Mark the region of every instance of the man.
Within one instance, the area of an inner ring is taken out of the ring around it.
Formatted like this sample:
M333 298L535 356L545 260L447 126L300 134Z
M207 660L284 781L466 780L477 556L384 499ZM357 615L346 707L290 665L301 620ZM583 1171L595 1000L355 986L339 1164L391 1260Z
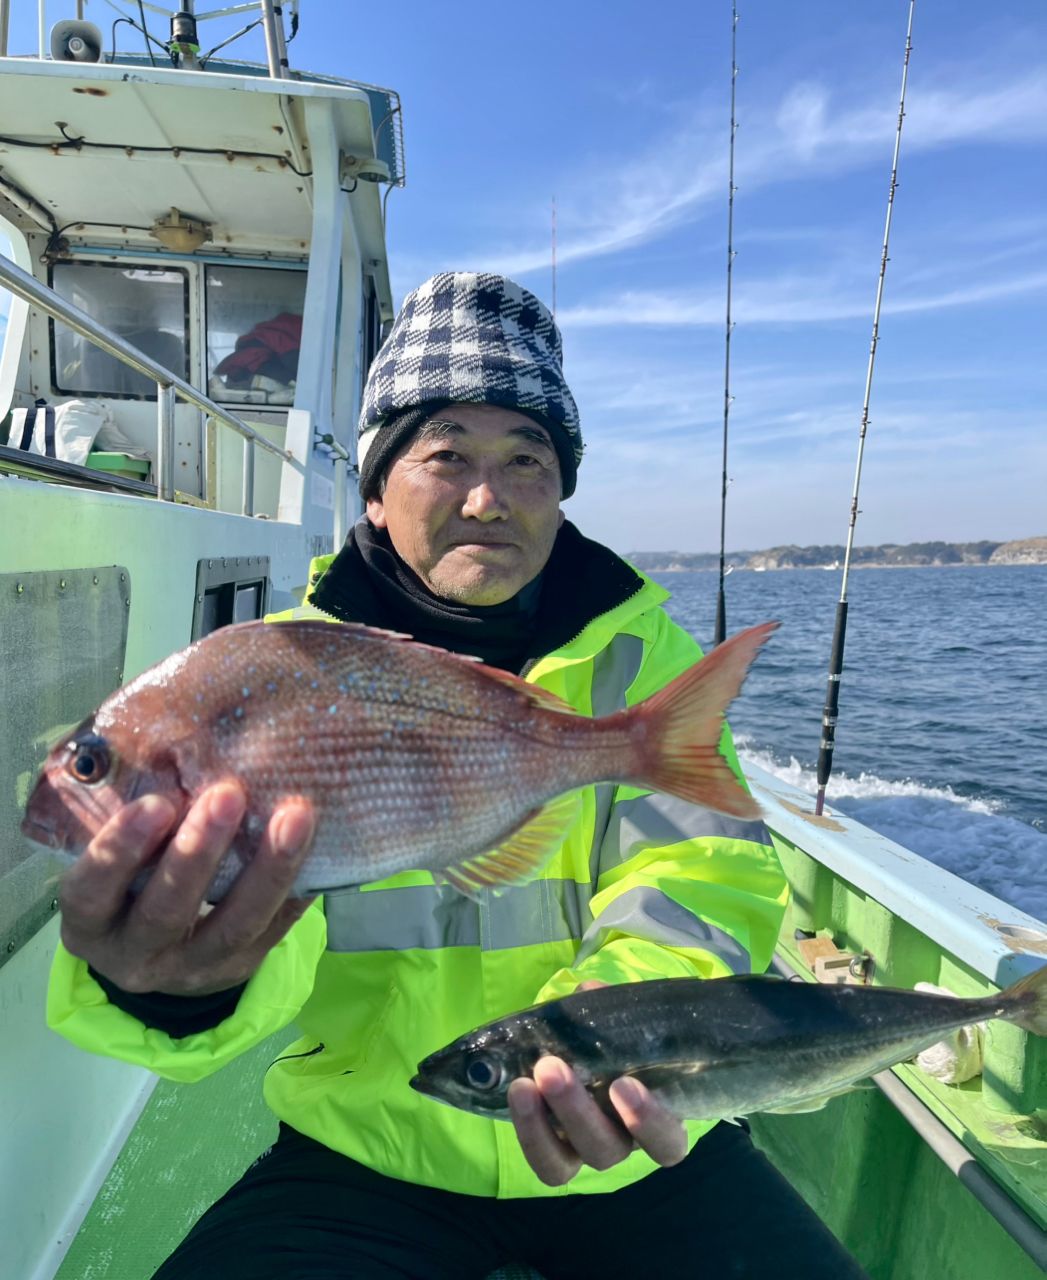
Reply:
M548 1057L511 1089L512 1127L440 1107L407 1086L418 1060L464 1031L503 1013L592 984L763 970L769 962L785 905L785 882L764 828L628 787L590 787L558 854L535 882L476 904L414 872L310 904L285 900L313 829L308 805L289 797L273 817L258 854L227 898L202 920L198 914L209 879L243 816L243 798L234 782L211 788L172 835L173 814L161 800L143 798L111 822L64 882L63 947L56 960L49 1012L51 1024L84 1047L116 1054L176 1079L196 1080L295 1019L303 1035L267 1072L266 1099L283 1123L279 1141L198 1224L156 1277L480 1277L507 1260L528 1261L552 1277L690 1274L857 1276L862 1274L735 1125L681 1124L630 1078L611 1086L616 1122L597 1109L564 1062ZM665 591L564 522L559 503L573 492L582 449L577 411L562 372L560 336L546 308L527 291L499 276L444 272L409 295L369 376L360 426L360 486L367 510L342 550L315 569L308 605L288 614L385 626L526 676L587 714L605 714L650 695L700 658L696 644L664 614ZM141 896L128 904L128 885L166 840L166 850ZM726 731L723 750L738 768Z

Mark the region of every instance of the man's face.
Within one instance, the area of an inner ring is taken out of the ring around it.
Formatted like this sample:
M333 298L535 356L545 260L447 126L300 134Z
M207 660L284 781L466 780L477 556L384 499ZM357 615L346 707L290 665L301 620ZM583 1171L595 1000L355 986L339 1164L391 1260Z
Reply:
M454 404L434 414L388 468L384 493L367 501L367 515L373 525L387 531L396 551L434 595L459 603L486 607L506 601L537 576L547 561L563 516L559 509L561 479L558 458L546 430L518 411L482 404Z

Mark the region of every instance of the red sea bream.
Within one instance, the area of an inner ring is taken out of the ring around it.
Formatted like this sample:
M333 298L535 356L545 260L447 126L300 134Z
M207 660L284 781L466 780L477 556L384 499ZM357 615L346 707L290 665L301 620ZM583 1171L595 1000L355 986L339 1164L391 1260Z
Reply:
M555 851L574 815L578 788L599 781L618 781L659 790L740 818L757 818L759 810L718 751L725 708L736 695L751 661L776 624L767 623L735 635L661 691L630 710L597 719L581 716L548 692L506 673L390 633L354 625L302 621L278 624L246 623L221 629L158 664L119 690L52 750L27 806L23 832L35 841L76 856L119 808L147 793L163 794L182 814L205 787L232 777L244 787L249 805L242 826L208 893L218 902L251 856L275 806L286 797L305 796L317 811L316 837L294 890L301 894L375 881L406 869L429 869L469 895L532 878Z

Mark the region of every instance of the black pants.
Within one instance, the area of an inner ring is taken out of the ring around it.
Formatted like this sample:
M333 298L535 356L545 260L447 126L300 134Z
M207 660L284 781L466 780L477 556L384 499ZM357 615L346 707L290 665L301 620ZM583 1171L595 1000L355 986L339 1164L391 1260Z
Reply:
M445 1192L381 1176L284 1126L278 1142L198 1223L153 1280L478 1280L507 1263L529 1264L549 1280L674 1280L678 1277L772 1277L776 1280L862 1280L865 1274L739 1127L720 1123L677 1167L659 1170L631 1186L609 1194L499 1200Z

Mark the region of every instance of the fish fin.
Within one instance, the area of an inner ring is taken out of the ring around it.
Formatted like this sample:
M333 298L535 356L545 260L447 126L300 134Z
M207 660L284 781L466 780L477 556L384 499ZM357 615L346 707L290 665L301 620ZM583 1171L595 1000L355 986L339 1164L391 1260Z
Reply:
M1010 1007L1013 1003L1017 1008L1008 1007L1002 1016L1028 1032L1041 1036L1047 1036L1047 965L1043 965L1009 987L1002 993Z
M623 1073L637 1080L650 1090L655 1091L666 1085L679 1082L682 1077L697 1075L715 1065L711 1062L697 1062L689 1060L676 1063L664 1062L651 1066L630 1070Z
M727 639L671 683L626 713L633 720L644 724L637 781L690 802L743 819L758 819L762 810L740 782L719 751L726 707L739 692L747 670L763 643L780 624L771 622L747 629Z
M488 677L512 689L536 707L572 716L580 716L580 712L554 693L538 685L530 683L507 671L491 667L485 666L484 671Z
M387 640L413 640L409 634L357 623L346 623L332 616L328 618L316 618L294 619L280 622L281 634L285 637L298 635L307 636L313 633L329 641L335 632L349 631ZM249 630L260 630L272 625L259 618L220 628L225 633L242 635Z
M281 634L306 638L313 635L323 641L330 641L334 635L350 633L354 636L379 640L410 642L419 648L437 652L443 658L454 658L471 665L482 663L482 658L466 654L453 654L444 649L418 641L411 634L354 622L346 622L332 617L328 619L309 618L280 621ZM221 628L225 633L270 625L259 621L253 620Z
M822 1110L833 1099L853 1093L875 1088L872 1082L866 1081L847 1085L835 1090L809 1098L793 1104L787 1104L762 1109L765 1114L781 1114L785 1115L810 1113Z
M497 893L509 887L533 880L561 845L566 831L574 819L580 799L580 792L574 791L557 797L535 812L504 841L496 848L445 868L434 874L474 901L480 901L485 890L490 889Z

